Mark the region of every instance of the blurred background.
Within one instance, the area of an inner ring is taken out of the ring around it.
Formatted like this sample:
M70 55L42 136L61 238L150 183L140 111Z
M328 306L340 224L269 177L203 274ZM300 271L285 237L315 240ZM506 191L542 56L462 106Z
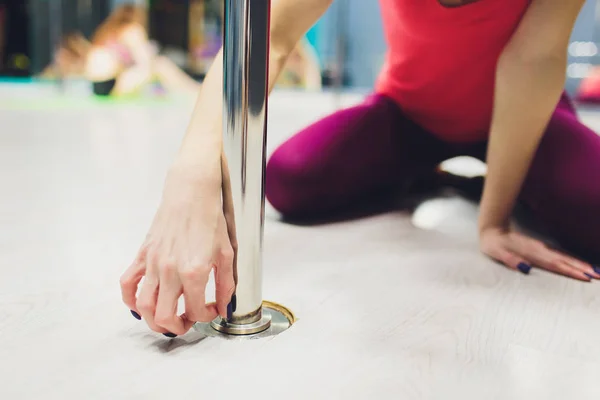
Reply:
M143 23L153 52L169 65L164 68L175 72L175 67L200 83L221 43L223 0L0 0L0 78L5 90L17 83L56 83L62 91L71 90L76 86L82 91L95 89L89 83L109 81L115 73L98 67L92 72L82 70L82 59L90 59L87 40L93 48L107 47L118 48L120 26L112 25L113 42L93 39L107 22L123 5L135 5L145 12ZM375 2L360 0L337 0L322 20L309 31L279 82L280 87L310 90L326 90L331 87L352 90L367 91L372 87L384 57L385 45L381 29L379 10ZM580 92L581 100L593 102L600 98L600 72L594 66L600 63L598 49L600 38L600 8L595 0L589 0L580 16L569 51L569 63L567 89L572 95ZM105 95L115 87L113 82L106 87L96 85L95 95ZM128 85L131 92L140 93L140 83ZM153 79L169 89L178 86L162 82L153 75ZM184 78L171 76L163 80ZM128 94L128 90L121 90L121 94Z

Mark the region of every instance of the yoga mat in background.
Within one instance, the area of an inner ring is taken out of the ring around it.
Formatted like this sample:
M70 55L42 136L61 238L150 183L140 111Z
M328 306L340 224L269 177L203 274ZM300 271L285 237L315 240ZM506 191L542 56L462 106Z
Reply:
M0 109L19 110L71 109L84 109L98 107L116 107L159 106L184 103L191 100L184 96L139 95L118 97L96 96L92 94L91 87L88 81L77 81L67 82L62 88L56 82L32 78L2 78L0 82Z
M184 103L183 99L173 98L154 99L146 98L127 98L113 99L96 96L84 99L66 96L52 98L38 98L33 100L27 99L18 99L8 100L0 99L0 110L37 110L68 109L77 110L101 107L122 107L129 106L142 107L170 105L180 103Z

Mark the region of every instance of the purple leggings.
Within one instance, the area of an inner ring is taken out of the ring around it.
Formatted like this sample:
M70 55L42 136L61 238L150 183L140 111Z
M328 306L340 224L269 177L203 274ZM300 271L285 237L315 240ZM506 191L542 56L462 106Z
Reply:
M445 142L413 123L391 99L374 93L357 106L341 110L305 128L277 149L268 162L266 174L266 196L270 203L286 217L302 218L325 214L352 205L373 194L394 190L434 171L442 161L459 156L471 156L485 161L487 143L457 144ZM551 119L524 184L519 200L548 231L565 246L596 256L600 251L600 136L580 122L568 97L563 95Z

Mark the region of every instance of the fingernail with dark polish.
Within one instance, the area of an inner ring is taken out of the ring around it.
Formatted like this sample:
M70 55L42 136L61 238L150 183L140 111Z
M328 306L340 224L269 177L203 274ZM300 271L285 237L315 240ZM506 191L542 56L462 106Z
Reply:
M231 320L233 311L232 308L232 302L230 302L227 306L227 319L230 320Z
M167 333L163 333L163 335L169 338L173 338L177 337L177 335L169 332Z
M525 274L529 274L529 273L532 268L530 265L524 263L520 263L518 266L518 268L521 272Z
M227 306L227 319L230 320L231 320L233 312L236 310L237 303L237 299L235 294L233 294L230 302Z
M594 271L599 274L600 274L600 266L593 266Z
M584 273L588 278L593 279L599 279L587 273Z
M138 320L141 320L142 319L140 315L136 312L132 310L130 310L131 313L134 317L135 318Z

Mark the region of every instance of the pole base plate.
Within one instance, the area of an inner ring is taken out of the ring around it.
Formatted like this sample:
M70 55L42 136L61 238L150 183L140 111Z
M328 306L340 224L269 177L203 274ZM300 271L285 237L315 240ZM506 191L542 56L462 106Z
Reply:
M288 329L296 320L292 312L284 306L268 301L263 301L262 310L262 319L252 324L239 325L228 323L220 317L209 323L197 323L193 326L195 330L209 337L218 337L226 339L253 339L274 336Z

